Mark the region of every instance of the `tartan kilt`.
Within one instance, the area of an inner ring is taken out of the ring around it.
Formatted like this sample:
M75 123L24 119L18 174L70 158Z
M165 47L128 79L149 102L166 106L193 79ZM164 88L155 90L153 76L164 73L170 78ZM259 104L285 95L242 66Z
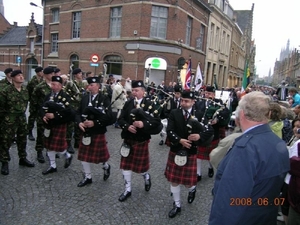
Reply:
M44 147L48 150L59 152L62 152L66 150L68 146L67 145L66 136L67 128L67 124L65 123L63 124L57 125L52 128L51 129L50 135L49 137L45 137L45 135L43 139L44 141Z
M91 136L91 144L89 145L84 145L80 140L78 151L78 160L86 162L98 164L99 163L107 162L110 157L107 146L105 134L95 134ZM83 136L82 135L80 139L81 141Z
M209 160L209 155L213 149L217 147L220 140L218 139L214 140L210 143L210 145L203 147L205 146L198 146L198 151L197 158L200 159L205 160Z
M169 182L178 184L187 185L193 186L197 184L197 163L196 158L197 160L197 156L196 154L188 156L186 165L182 166L180 166L176 165L174 161L176 154L176 153L169 151L168 159L165 171L165 176Z
M130 145L131 147L130 153L128 157L125 157L121 156L120 167L120 169L126 170L130 170L136 173L140 173L147 172L149 169L149 143L150 141L148 140L141 142L134 141L130 140L126 140L126 143Z

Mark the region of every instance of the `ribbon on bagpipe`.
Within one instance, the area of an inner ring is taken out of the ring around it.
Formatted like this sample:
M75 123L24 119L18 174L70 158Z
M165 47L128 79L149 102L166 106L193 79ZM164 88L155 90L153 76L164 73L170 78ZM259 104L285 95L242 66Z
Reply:
M145 107L146 107L142 102L141 107L137 102L137 98L134 99L136 107L137 108L132 109L130 113L131 118L132 122L137 121L148 121L149 125L151 123L153 128L149 129L144 129L144 133L150 134L150 135L154 134L158 134L162 130L163 126L160 120L159 116L162 109L162 107L157 98L157 96L155 96L156 98L151 100L151 103L146 110Z

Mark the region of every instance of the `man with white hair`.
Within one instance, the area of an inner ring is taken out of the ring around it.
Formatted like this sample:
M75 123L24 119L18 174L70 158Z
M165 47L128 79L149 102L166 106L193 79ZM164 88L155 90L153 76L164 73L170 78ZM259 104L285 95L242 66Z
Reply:
M215 225L224 224L224 220L228 224L238 224L249 225L258 224L271 225L276 224L277 220L278 205L283 203L279 197L284 178L290 168L289 163L289 155L285 142L273 133L268 123L268 117L270 109L270 98L261 92L254 91L244 96L240 101L236 114L243 134L236 139L224 158L220 163L217 170L213 192L214 196L209 221L209 225Z

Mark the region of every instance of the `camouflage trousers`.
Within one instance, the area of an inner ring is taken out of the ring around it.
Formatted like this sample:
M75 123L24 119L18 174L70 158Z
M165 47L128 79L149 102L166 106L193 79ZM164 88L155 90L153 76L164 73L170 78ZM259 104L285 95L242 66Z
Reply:
M26 151L27 139L28 130L27 129L27 123L25 113L24 115L12 116L6 116L1 124L0 143L0 161L3 162L7 162L11 160L10 153L9 155L9 150L12 144L13 140L14 137L17 136L17 141L16 141L18 153L19 158L25 158L27 155Z
M42 151L44 148L44 143L43 145L44 139L44 127L43 122L41 117L38 117L37 120L37 132L36 141L35 150L38 151Z
M74 137L75 141L75 142L79 143L80 137L80 130L78 126L77 126L75 122L71 121L72 122L69 122L67 126L67 130L66 139L68 143L71 142L72 138L72 136ZM73 134L74 132L74 136Z
M33 130L34 126L34 123L37 118L37 115L36 115L32 113L30 113L28 119L28 131L29 131Z

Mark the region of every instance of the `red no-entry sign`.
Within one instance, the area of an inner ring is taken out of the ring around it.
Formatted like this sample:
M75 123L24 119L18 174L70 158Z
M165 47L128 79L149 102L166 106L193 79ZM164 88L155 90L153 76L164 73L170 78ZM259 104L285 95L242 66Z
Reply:
M100 59L99 55L95 54L92 54L90 60L92 61L90 62L96 63L100 61Z

